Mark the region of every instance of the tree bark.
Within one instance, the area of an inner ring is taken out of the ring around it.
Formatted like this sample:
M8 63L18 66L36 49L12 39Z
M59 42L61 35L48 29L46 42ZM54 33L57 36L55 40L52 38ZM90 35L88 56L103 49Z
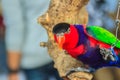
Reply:
M48 38L48 42L44 42L40 43L40 45L48 48L49 55L50 55L53 60L55 64L54 66L58 71L61 77L65 77L62 79L67 80L91 80L93 76L92 74L83 72L75 72L71 74L66 77L65 76L68 71L72 68L76 68L81 66L85 66L81 63L83 62L78 61L67 54L65 51L58 49L57 45L54 41L52 30L53 26L58 23L62 22L66 22L72 24L87 24L88 20L88 14L85 8L85 7L88 2L88 0L51 0L51 1L48 11L43 15L38 18L38 23L40 23L46 30L48 34L49 40Z

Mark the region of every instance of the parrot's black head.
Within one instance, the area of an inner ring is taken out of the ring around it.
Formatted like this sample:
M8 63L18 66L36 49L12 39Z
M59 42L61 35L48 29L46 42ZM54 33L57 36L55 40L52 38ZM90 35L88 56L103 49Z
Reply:
M60 23L56 24L53 28L53 32L54 34L58 34L67 32L70 26L70 24L66 23Z

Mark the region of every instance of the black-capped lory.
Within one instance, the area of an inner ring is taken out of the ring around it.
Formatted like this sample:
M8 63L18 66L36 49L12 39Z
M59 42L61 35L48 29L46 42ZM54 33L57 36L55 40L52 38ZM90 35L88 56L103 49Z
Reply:
M112 66L120 67L120 56L119 58L120 50L120 40L117 39L112 33L105 29L101 27L97 26L89 26L77 24L70 24L66 23L62 22L64 23L59 23L54 26L53 29L54 37L56 42L58 43L59 47L67 51L69 55L70 55L78 60L82 61L83 63L88 65L93 68L96 69L103 67ZM114 47L112 46L113 44L114 46Z

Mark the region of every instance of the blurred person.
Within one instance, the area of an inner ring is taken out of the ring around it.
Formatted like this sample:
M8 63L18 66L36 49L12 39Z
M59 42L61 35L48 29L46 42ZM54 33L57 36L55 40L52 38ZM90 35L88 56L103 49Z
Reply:
M19 70L22 69L26 76L27 80L48 80L49 76L55 77L57 77L52 80L61 80L57 72L53 67L52 59L49 56L47 50L47 48L40 47L39 44L41 42L47 41L49 39L45 30L41 25L37 24L37 21L36 21L38 17L39 16L45 13L45 10L46 12L48 8L50 3L50 0L11 0L2 0L2 4L4 19L5 24L6 28L5 38L7 51L7 62L9 70L8 69L9 74L8 76L8 80L19 80L18 77Z
M0 16L0 39L1 39L3 32L2 28L3 30L3 20L2 22L3 19L1 13Z
M87 9L89 17L88 26L94 25L101 26L104 28L105 28L111 31L115 28L115 22L110 16L110 14L114 14L116 12L118 4L117 6L118 2L118 0L89 0L89 2L87 6Z
M4 33L4 26L3 22L2 9L1 4L1 0L0 1L0 40L3 39Z
M6 72L7 69L6 64L6 51L5 46L4 35L5 27L3 23L2 9L1 6L1 0L0 1L0 75ZM0 77L1 79L1 75Z

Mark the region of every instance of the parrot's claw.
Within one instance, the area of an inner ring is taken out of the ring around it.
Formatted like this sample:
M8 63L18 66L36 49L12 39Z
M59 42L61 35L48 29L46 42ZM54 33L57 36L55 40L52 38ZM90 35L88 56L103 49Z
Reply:
M116 61L116 60L111 50L104 48L100 48L100 53L103 57L103 59L107 61L107 60Z
M91 69L87 69L82 67L76 67L78 68L73 68L69 70L66 74L66 76L67 76L74 72L85 72L89 73L92 72Z

